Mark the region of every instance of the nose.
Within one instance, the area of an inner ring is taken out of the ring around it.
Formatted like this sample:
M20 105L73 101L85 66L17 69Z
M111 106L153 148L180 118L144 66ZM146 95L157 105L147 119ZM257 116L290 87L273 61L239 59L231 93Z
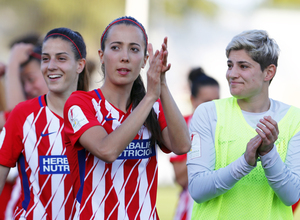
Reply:
M48 63L48 70L53 70L57 69L57 67L55 59L50 59Z
M233 66L231 68L227 70L227 74L229 78L237 78L239 76L238 69L237 67Z
M125 63L129 62L129 57L128 50L123 50L121 56L121 62L125 62Z

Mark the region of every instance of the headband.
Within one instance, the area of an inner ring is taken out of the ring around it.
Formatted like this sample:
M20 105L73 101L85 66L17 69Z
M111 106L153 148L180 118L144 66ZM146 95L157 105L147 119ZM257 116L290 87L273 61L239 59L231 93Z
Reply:
M73 40L71 39L67 36L63 34L59 33L54 33L50 34L44 38L46 39L51 36L56 35L60 35L65 37L73 43L73 44L76 48L80 56L81 59L82 57L82 56L79 49Z
M120 19L113 22L108 25L104 31L101 38L101 43L102 45L103 38L109 28L113 25L119 22L124 21L128 21L132 22L138 26L143 32L146 40L146 48L148 44L148 39L146 34L145 31L141 25L133 20L126 18L122 18L124 19Z
M41 60L41 55L35 52L32 52L30 55L30 56L38 59Z

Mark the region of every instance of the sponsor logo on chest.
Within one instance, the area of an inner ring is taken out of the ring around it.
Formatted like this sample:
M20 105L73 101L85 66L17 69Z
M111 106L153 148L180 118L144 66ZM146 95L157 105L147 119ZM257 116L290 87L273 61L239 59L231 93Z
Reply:
M50 155L52 156L41 156L39 157L40 167L40 173L41 175L50 174L70 174L70 169L67 157L66 155L60 155L54 156Z
M148 158L156 155L155 147L153 144L151 147L150 142L150 140L148 139L146 140L133 140L126 148L117 159L139 159Z

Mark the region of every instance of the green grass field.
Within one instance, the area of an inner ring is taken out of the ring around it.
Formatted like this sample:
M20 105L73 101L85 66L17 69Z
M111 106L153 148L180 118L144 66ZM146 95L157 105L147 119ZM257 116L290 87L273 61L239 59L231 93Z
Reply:
M174 215L180 191L180 187L177 185L175 186L160 186L158 187L157 196L157 207L158 213L160 220L172 220ZM294 220L300 220L300 207L297 207L297 208L294 214Z
M160 186L158 187L157 196L157 204L156 202L158 213L160 220L172 220L174 215L180 191L180 187L178 186Z

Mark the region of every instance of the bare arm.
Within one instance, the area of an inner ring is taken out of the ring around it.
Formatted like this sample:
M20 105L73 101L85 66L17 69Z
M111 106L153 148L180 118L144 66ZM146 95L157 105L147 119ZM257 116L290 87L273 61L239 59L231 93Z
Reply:
M162 90L161 95L161 101L163 108L167 124L167 127L162 131L165 146L170 150L176 154L180 155L188 152L191 146L190 141L188 129L184 119L175 102L166 84L163 84L161 90Z
M10 168L5 166L0 165L0 194L1 194L5 184L6 180L7 177L9 172Z
M99 126L95 126L90 128L83 133L79 139L80 144L94 155L105 162L110 163L116 160L116 159L123 151L134 138L143 124L147 117L155 101L153 98L145 97L124 122L115 130L108 135L103 127Z
M145 96L142 100L123 123L115 130L109 134L103 128L99 126L95 126L90 128L83 133L79 139L80 144L94 155L100 159L104 161L109 163L114 161L123 151L127 146L134 138L144 123L155 102L159 98L160 92L160 86L161 62L161 55L157 50L152 61L151 59L150 67L147 73L147 92Z
M160 96L167 124L167 128L163 130L163 137L166 147L173 152L179 155L186 153L190 150L191 146L187 125L172 96L167 85L166 80L166 72L170 69L171 65L167 63L167 58L168 54L167 47L167 37L165 37L162 45L161 52L163 55L163 67L161 77L161 94Z

